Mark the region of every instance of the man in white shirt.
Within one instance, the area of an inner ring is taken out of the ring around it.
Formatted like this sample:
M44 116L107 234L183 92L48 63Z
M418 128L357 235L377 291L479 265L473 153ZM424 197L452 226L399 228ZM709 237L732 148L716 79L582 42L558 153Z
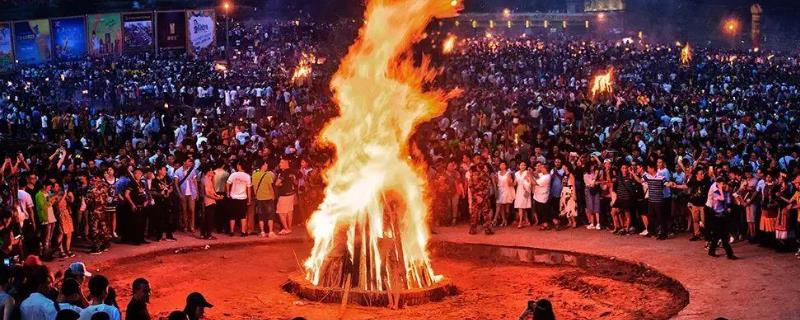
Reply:
M16 209L18 217L18 221L21 228L24 224L25 220L33 216L34 212L34 206L32 197L29 193L22 189L18 189L18 201L16 205Z
M104 304L104 302L108 295L109 282L108 279L101 275L96 275L89 280L89 290L92 300L91 305L84 309L80 314L80 320L90 320L95 313L104 312L108 314L111 320L121 320L121 313L116 307Z
M173 180L180 199L181 215L179 219L179 223L184 232L188 232L193 233L195 224L195 202L198 196L197 183L197 169L191 157L184 160L183 166L176 170L173 176Z
M227 179L226 188L229 200L230 224L229 233L232 237L234 233L236 220L240 221L241 231L241 236L244 237L247 235L246 220L247 207L251 204L252 196L252 183L251 176L245 172L250 168L245 168L243 163L239 162L236 166L237 171L231 174Z
M549 228L549 223L547 222L552 220L550 207L547 204L550 194L550 188L551 178L548 167L543 161L537 165L537 169L534 175L534 179L533 196L535 213L538 217L538 221L543 222L541 229L544 230Z
M30 294L20 305L21 320L55 320L57 313L54 301L46 297L43 293L50 292L52 284L52 279L49 269L45 266L35 266L28 281L30 286L36 291Z

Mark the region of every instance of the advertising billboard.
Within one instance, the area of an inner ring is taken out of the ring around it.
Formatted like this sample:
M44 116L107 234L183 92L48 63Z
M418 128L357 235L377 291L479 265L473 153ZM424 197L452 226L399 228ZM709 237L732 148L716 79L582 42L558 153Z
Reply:
M14 45L14 56L19 63L24 65L33 64L40 64L51 60L51 37L49 19L38 19L36 20L17 21L13 23Z
M124 41L123 40L124 51L135 52L153 50L155 43L153 26L153 13L149 12L143 13L132 13L122 14L122 21Z
M163 12L158 12L156 17L157 31L157 47L160 49L184 49L186 46L186 22L185 11L167 11Z
M621 11L625 10L625 4L623 0L584 0L584 11L587 12L617 11Z
M215 14L214 10L209 9L207 10L193 10L187 11L188 48L190 54L196 55L206 49L213 47L216 41L216 33Z
M87 15L87 33L89 54L92 56L100 56L112 54L120 54L122 51L122 22L119 14L97 14L97 15Z
M70 60L79 59L85 57L87 53L87 47L86 28L85 17L73 17L52 19L52 35L54 42L53 53L55 60Z
M0 22L0 72L4 72L10 70L13 66L14 62L13 53L12 38L12 33L11 24L6 22Z

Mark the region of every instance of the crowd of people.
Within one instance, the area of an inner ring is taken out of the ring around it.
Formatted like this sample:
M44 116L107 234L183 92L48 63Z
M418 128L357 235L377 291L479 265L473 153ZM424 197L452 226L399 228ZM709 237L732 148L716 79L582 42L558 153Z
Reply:
M800 128L796 79L797 57L759 51L735 52L697 48L692 61L680 62L680 46L627 42L565 40L505 39L490 35L461 40L455 54L444 57L446 70L441 83L464 88L464 94L452 102L449 112L423 129L416 143L426 144L434 189L436 224L453 224L468 211L473 218L470 233L477 233L477 218L490 208L475 204L490 203L495 214L484 220L483 230L491 235L493 226L517 225L518 229L537 224L540 230L575 228L582 225L591 230L606 230L618 235L639 235L664 240L682 232L691 232L690 241L706 240L709 255L716 256L716 246L721 243L730 259L736 259L728 243L744 240L780 251L792 251L797 248L796 237L800 191L800 167L797 162L800 143L794 135ZM613 91L591 94L593 76L613 72ZM487 184L491 192L470 192Z
M729 243L744 240L780 251L795 251L800 187L797 56L778 53L696 49L692 62L680 63L678 47L672 45L573 39L564 36L508 38L482 35L460 39L451 54L433 53L443 69L434 86L463 89L462 95L449 101L447 113L420 127L412 141L414 157L428 169L432 228L469 221L471 233L493 233L497 228L538 226L539 230L561 230L580 227L665 240L687 231L691 241L705 240L709 255L716 256L716 246L723 245L728 258L735 259ZM92 254L101 254L117 244L139 245L194 236L211 241L222 235L273 237L294 233L322 200L324 187L322 171L333 157L332 149L314 144L316 134L338 111L326 86L357 27L351 23L272 26L234 24L230 32L232 47L212 54L229 56L226 63L169 52L97 58L20 67L0 77L0 133L6 158L1 167L0 256L15 265L34 255L46 260L75 257L75 245ZM24 276L9 278L19 283L6 309L20 309L25 320L25 301L63 300L75 293L74 284L63 280L60 295L54 295L53 278L43 267L30 268ZM613 92L590 95L591 77L613 68ZM314 56L312 75L302 79L292 77L295 65ZM92 303L105 301L103 277L88 284ZM150 287L140 281L135 288Z

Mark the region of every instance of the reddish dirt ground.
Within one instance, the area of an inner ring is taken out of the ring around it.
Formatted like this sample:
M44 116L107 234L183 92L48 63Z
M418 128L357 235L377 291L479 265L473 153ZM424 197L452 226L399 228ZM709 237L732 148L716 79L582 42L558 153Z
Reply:
M129 285L135 277L143 276L150 280L153 290L150 312L164 317L169 311L182 308L187 294L193 291L201 291L215 307L206 311L209 319L287 319L301 315L309 319L428 319L432 317L452 319L516 319L529 299L547 298L553 301L557 319L667 319L685 304L665 289L594 276L579 268L501 264L487 260L473 261L442 258L433 260L436 272L450 278L459 289L459 294L437 303L395 310L349 306L342 312L339 306L304 301L282 291L280 287L289 275L299 271L298 260L306 256L309 249L308 244L294 243L270 244L198 250L182 254L168 253L127 258L106 264L102 273L109 276L120 297L118 301L126 304L130 295Z

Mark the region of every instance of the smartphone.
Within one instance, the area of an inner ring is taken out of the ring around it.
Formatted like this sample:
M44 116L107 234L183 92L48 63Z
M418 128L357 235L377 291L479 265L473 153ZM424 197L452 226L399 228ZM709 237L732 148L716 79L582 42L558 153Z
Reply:
M5 258L3 262L4 266L9 267L13 266L12 265L12 261L11 258Z

